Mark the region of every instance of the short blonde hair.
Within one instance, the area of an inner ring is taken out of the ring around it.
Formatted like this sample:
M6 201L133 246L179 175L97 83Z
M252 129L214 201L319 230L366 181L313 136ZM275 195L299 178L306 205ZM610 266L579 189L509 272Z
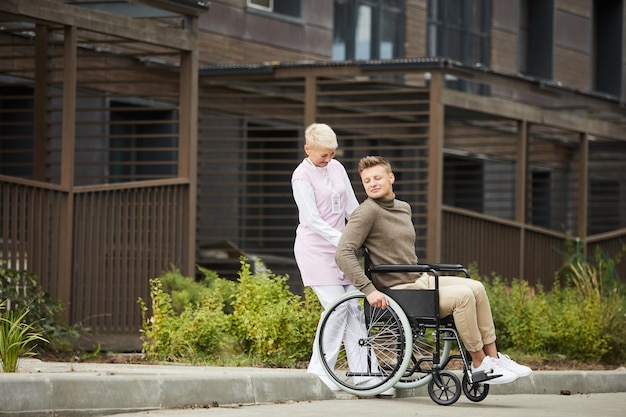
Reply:
M358 170L359 174L364 170L372 167L380 165L384 166L388 173L392 173L391 164L384 158L380 156L366 156L361 159L358 164Z
M332 128L326 124L320 123L313 123L306 128L305 133L305 142L310 148L317 149L336 149L338 146L336 135Z

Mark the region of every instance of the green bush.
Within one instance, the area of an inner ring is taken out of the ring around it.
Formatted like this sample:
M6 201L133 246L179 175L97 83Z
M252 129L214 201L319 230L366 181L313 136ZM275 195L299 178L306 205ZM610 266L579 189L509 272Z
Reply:
M189 277L183 276L179 270L173 267L159 277L164 291L171 295L173 309L179 313L183 312L188 306L198 304L202 299L208 296L215 297L222 300L224 304L223 308L225 313L232 313L234 296L237 286L235 282L221 278L215 272L199 266L198 269L203 275L202 279L197 281Z
M142 313L142 326L141 333L143 345L143 351L148 360L171 361L202 361L217 353L226 339L225 334L228 327L228 317L223 313L224 305L222 298L216 293L207 288L202 291L198 291L198 299L193 303L189 302L184 305L180 313L175 310L172 299L165 290L161 279L155 278L150 281L151 310L153 315L148 318L148 307L142 299L138 300ZM181 279L191 280L191 278L179 277L177 281Z
M235 300L232 318L232 333L236 338L240 351L253 355L263 364L271 366L293 367L300 361L309 360L321 309L319 302L315 303L311 296L311 291L305 300L291 292L286 284L287 277L275 275L270 271L254 275L250 271L250 265L242 260L239 278L239 287Z
M250 265L242 258L238 282L222 279L212 271L202 270L204 278L198 281L183 276L175 269L151 281L152 317L147 317L148 308L141 300L144 323L142 334L146 357L157 360L202 361L220 365L291 367L298 366L309 359L322 307L311 289L305 288L304 297L294 295L286 285L287 277L275 275L270 271L253 274ZM550 291L545 291L541 286L531 287L527 281L516 279L508 282L497 276L481 278L475 265L469 266L473 276L484 282L490 299L500 350L540 359L562 358L591 363L623 363L626 359L626 297L621 283L615 274L616 258L609 259L598 251L594 259L568 258ZM177 298L175 303L169 291Z
M246 260L242 258L239 282L235 282L221 278L213 272L200 268L205 277L199 281L184 276L174 269L150 281L151 308L141 299L137 300L142 311L143 323L141 331L144 355L150 360L209 362L213 364L293 367L310 357L318 321L321 313L321 307L313 291L306 288L304 299L291 293L286 283L287 277L274 275L270 270L253 275Z
M44 346L55 352L71 350L70 340L79 338L80 331L88 331L87 327L83 328L79 325L69 326L61 321L59 314L64 308L63 302L52 299L49 293L45 292L40 285L38 276L30 272L8 268L0 261L0 301L6 301L5 307L6 311L27 312L22 320L26 323L32 323L33 329L38 332L50 343Z
M568 257L563 267L558 271L557 279L550 292L545 292L542 287L531 288L526 281L514 280L508 284L496 276L484 279L490 299L498 336L498 347L502 350L511 350L546 357L560 357L587 362L621 363L626 359L626 295L614 269L622 254L610 259L598 250L593 259L585 259L579 254Z

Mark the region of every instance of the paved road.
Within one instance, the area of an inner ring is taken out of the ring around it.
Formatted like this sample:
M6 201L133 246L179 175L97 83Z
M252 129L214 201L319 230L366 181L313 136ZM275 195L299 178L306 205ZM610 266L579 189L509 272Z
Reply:
M626 413L626 393L607 393L609 394L563 395L498 395L488 396L483 402L473 403L463 397L452 406L440 406L434 403L427 397L380 399L348 399L300 402L290 402L279 404L250 405L238 407L221 407L202 409L163 410L123 414L116 414L116 417L233 417L237 416L254 417L271 417L296 416L300 417L367 416L409 416L448 417L454 416L509 417L539 417L543 416L556 417L624 417Z

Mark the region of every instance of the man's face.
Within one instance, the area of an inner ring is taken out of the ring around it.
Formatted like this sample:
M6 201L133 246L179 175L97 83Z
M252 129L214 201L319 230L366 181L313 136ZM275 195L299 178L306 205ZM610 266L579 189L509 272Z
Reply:
M364 169L360 174L363 186L368 196L373 199L389 198L393 198L393 188L392 186L395 180L394 174L387 171L384 165L377 165L372 167Z
M330 161L335 157L335 149L331 148L312 148L305 144L305 151L308 155L309 159L315 166L319 167L323 167L327 166Z

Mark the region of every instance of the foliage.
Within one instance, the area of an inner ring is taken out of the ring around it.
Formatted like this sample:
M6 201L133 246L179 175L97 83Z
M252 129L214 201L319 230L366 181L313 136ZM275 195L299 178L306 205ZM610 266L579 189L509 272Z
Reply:
M6 301L5 309L9 311L25 312L24 321L33 325L33 330L40 332L49 343L45 347L54 351L62 351L70 349L68 339L77 339L80 331L89 331L79 325L72 326L62 323L59 314L64 308L63 303L58 300L52 299L49 293L45 292L40 285L37 275L25 271L6 268L4 264L0 262L0 301Z
M514 280L508 284L496 276L484 280L488 291L498 335L499 349L553 356L560 356L585 362L620 362L626 360L626 296L623 285L616 274L615 268L622 254L610 259L598 249L593 259L585 259L579 254L570 255L557 275L557 279L551 291L546 293L541 287L531 288L526 281Z
M179 313L183 312L187 306L198 304L202 298L211 297L216 297L222 300L224 304L224 312L228 314L233 312L232 306L236 289L236 283L226 279L220 278L215 272L202 267L198 266L199 271L203 274L203 278L197 281L189 277L183 276L179 270L173 267L169 271L162 274L159 278L163 286L163 290L171 296L173 309Z
M36 354L35 350L39 343L46 343L47 341L42 335L41 331L37 330L35 323L24 322L30 313L28 309L18 312L14 310L6 310L7 302L3 301L0 305L0 357L3 372L16 372L18 361L21 356L31 356Z
M322 308L311 289L306 290L304 299L290 292L286 284L287 277L275 275L268 270L253 275L246 260L242 258L239 283L221 278L213 272L199 268L205 277L198 281L182 276L176 269L150 281L151 308L142 299L138 300L142 311L143 325L141 331L144 355L151 360L206 362L217 364L256 366L261 365L291 367L310 357L312 344ZM171 294L176 294L176 302Z
M255 366L294 367L309 359L322 307L311 289L306 287L303 297L292 294L286 284L287 276L276 276L270 271L252 273L250 265L242 258L238 282L223 279L211 271L200 269L205 278L196 281L173 270L151 281L152 316L148 318L148 307L141 301L144 323L142 334L146 357L156 360L181 360L231 366ZM626 359L626 296L623 285L614 271L622 254L610 258L598 250L590 260L577 254L566 258L565 265L558 272L553 288L549 292L540 286L533 287L526 281L518 279L506 281L496 275L481 278L475 265L469 265L472 276L484 282L489 296L498 336L498 346L500 350L537 358L562 358L589 363L623 363ZM174 302L168 291L176 295L178 301Z
M224 340L224 333L227 328L228 319L223 312L223 301L219 296L209 291L199 291L197 301L185 305L181 314L175 311L171 297L164 289L164 285L158 277L150 281L150 288L152 317L148 318L148 307L142 299L138 300L142 313L142 327L141 332L143 344L143 350L148 360L157 360L176 361L185 360L199 361L211 356L219 350Z
M232 321L232 331L241 350L250 354L257 355L263 365L292 367L299 361L307 360L311 354L311 348L320 314L319 309L310 300L304 301L298 296L293 294L286 285L287 277L274 275L270 272L253 275L250 271L250 266L242 259L239 277L239 290L236 297Z

